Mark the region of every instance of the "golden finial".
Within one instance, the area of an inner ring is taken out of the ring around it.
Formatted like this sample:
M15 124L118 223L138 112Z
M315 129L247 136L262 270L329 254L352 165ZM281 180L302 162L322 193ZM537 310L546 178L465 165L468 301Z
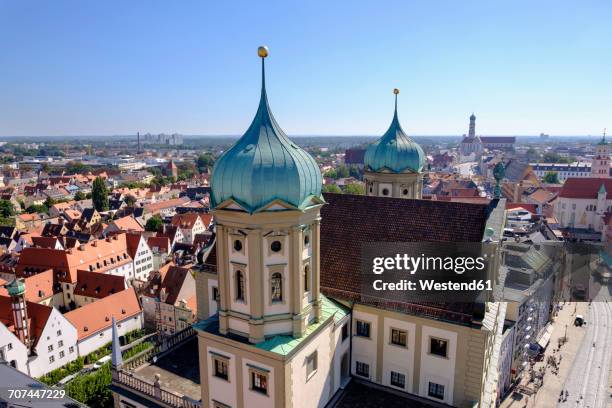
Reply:
M398 88L394 88L393 91L393 93L396 95L400 93L398 92L400 92Z
M259 46L258 49L258 56L262 58L266 58L268 55L268 51L269 51L267 46Z

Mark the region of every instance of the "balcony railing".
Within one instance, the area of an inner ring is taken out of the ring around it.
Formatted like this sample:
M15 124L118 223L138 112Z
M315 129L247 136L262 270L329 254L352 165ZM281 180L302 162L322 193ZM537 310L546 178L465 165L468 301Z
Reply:
M175 408L201 408L201 402L193 400L192 398L161 388L158 382L153 383L137 377L131 373L123 370L116 370L113 374L113 382L121 386L127 387L131 390L158 401L160 405Z
M121 367L113 369L112 378L113 383L122 388L126 388L158 403L160 406L174 408L201 408L201 402L184 395L162 388L158 380L152 383L135 375L133 370L142 365L151 361L156 356L160 358L171 351L194 337L196 332L191 326L171 336L163 338L158 344L124 361Z

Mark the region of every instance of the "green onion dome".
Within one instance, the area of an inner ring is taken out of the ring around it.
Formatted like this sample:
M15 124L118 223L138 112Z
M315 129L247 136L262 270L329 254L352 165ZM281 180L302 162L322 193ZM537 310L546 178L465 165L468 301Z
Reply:
M397 95L400 91L395 88L395 110L393 119L389 128L383 136L367 148L365 155L364 162L366 170L376 172L385 170L395 173L402 173L407 171L416 173L421 172L425 164L425 154L421 147L408 136L404 132L398 120L397 107Z
M213 209L230 199L250 213L258 211L275 201L279 201L301 210L311 205L324 202L321 195L322 177L318 165L310 155L287 137L274 118L269 108L265 86L265 70L264 59L267 55L267 48L260 47L258 54L262 59L262 86L259 106L256 114L250 126L242 137L216 161L211 178L211 204Z

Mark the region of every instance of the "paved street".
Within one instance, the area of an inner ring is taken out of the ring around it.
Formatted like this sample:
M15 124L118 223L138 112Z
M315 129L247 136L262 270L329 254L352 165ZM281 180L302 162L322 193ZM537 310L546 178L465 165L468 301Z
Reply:
M464 163L461 163L455 166L457 171L461 176L468 177L472 176L474 172L474 167L478 163L474 162L468 162Z
M587 319L587 331L563 387L570 393L567 400L556 405L560 408L574 408L578 407L591 408L602 408L612 406L612 401L610 397L610 365L612 357L612 305L604 300L602 301L595 301L591 304ZM602 290L608 290L605 286ZM600 300L604 296L599 296Z

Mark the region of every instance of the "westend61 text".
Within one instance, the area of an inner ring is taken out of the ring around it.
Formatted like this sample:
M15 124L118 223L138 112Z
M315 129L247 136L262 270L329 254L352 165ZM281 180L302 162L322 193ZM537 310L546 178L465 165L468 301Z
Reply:
M373 288L378 291L414 291L418 290L427 291L485 291L483 290L492 291L492 284L490 280L474 280L470 282L454 282L450 281L444 282L437 282L431 279L427 280L418 280L419 286L416 282L407 280L401 280L397 282L385 282L381 280L375 280L373 283Z

